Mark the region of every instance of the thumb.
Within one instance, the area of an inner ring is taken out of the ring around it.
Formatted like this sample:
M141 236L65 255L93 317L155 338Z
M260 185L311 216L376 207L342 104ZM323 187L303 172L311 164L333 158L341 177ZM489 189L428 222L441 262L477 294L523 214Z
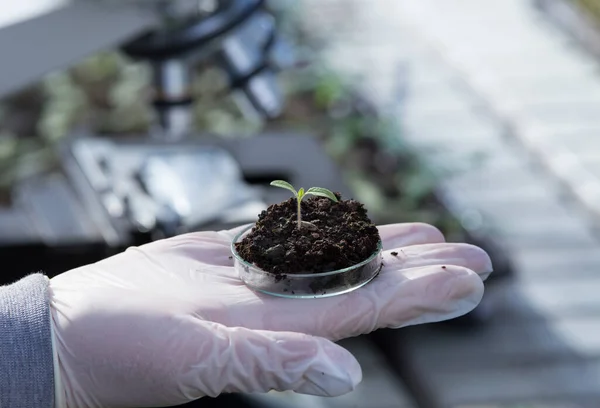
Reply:
M200 375L201 391L208 396L215 396L224 392L266 392L271 390L282 391L290 390L300 393L321 396L338 396L352 391L362 379L362 372L359 364L349 351L324 338L293 332L279 332L252 330L239 327L232 328L214 323L202 322L202 324L210 325L214 334L211 354L202 366L204 372L213 371L210 375Z

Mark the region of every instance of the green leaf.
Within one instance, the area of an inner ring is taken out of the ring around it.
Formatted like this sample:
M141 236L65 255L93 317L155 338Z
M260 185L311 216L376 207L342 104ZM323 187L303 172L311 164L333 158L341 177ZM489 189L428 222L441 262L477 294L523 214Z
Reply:
M313 188L309 188L306 192L306 195L311 195L323 197L328 198L335 202L338 202L338 200L334 193L327 189L319 187L311 187Z
M304 188L300 188L298 191L297 196L299 201L301 201L305 194L305 192Z
M269 184L272 186L278 187L290 190L296 197L298 194L292 185L285 181L281 180L276 180L274 181L273 181Z

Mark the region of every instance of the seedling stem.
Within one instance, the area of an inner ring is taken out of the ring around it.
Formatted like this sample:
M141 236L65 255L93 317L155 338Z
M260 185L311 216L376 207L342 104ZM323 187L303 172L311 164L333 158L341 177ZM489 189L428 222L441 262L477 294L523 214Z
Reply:
M297 201L297 228L300 229L305 224L311 224L306 222L302 221L301 210L301 205L302 199L306 196L311 195L325 197L330 199L335 202L338 202L338 200L334 193L327 189L319 187L312 187L305 191L304 188L300 188L297 192L291 184L285 181L281 180L275 180L270 183L270 185L286 189L292 192Z

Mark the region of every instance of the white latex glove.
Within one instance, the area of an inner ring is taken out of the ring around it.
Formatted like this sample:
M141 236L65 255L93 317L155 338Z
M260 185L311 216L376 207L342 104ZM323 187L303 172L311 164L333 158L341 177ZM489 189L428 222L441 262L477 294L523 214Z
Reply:
M336 396L352 391L361 380L361 367L350 353L331 341L370 332L383 327L398 327L453 318L468 312L478 304L483 294L482 279L493 269L489 257L483 250L470 245L443 243L443 235L436 229L426 224L399 224L379 227L385 249L383 270L374 281L352 293L324 299L287 299L258 294L247 288L236 275L230 257L230 242L236 231L191 233L133 248L100 262L69 271L51 279L51 306L57 364L57 406L78 407L144 407L177 405L205 396L214 396L226 392L264 392L275 389L325 396Z

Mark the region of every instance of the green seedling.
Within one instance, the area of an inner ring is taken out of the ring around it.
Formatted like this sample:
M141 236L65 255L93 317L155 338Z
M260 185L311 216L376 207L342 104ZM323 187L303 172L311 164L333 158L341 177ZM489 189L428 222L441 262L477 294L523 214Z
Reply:
M305 191L304 188L300 188L297 192L291 184L282 180L275 180L270 183L271 187L272 186L283 188L288 190L292 192L297 201L297 226L299 229L303 227L301 226L314 227L313 225L307 222L302 221L301 214L301 202L304 197L310 195L325 197L330 199L335 202L338 202L338 200L334 193L327 189L319 187L312 187Z

